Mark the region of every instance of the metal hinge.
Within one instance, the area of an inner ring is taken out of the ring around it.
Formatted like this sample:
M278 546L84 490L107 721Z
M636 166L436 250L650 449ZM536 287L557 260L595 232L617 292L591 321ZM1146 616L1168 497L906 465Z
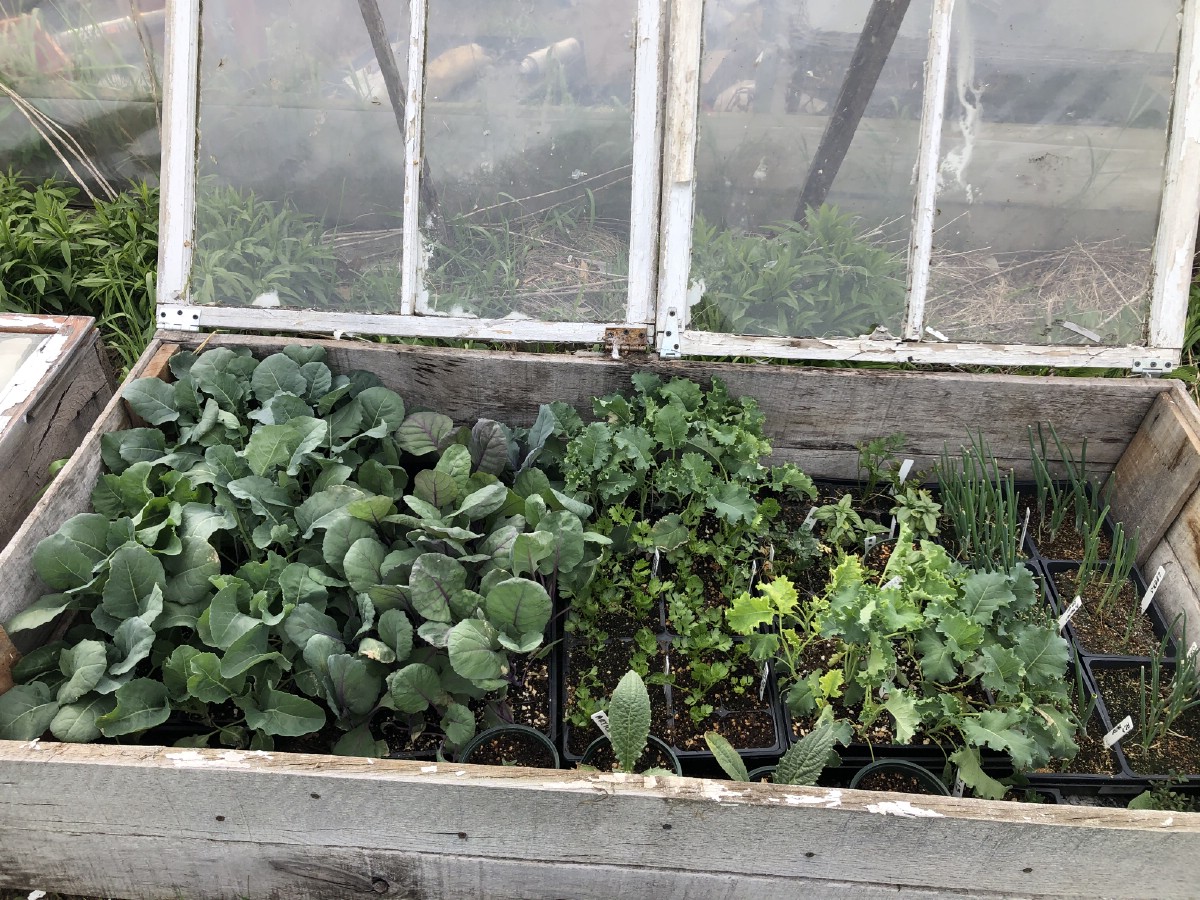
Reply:
M604 345L611 350L613 359L620 359L622 353L631 352L646 352L649 348L648 330L644 327L631 327L619 326L606 328L604 335Z
M157 308L157 315L156 322L159 329L196 332L200 330L200 315L198 307L180 304L159 304Z
M676 307L668 307L666 325L662 333L662 339L659 348L659 354L661 358L678 358L682 356L681 341L682 321Z
M1174 363L1168 359L1152 358L1148 357L1132 361L1132 373L1150 377L1169 375L1174 369Z

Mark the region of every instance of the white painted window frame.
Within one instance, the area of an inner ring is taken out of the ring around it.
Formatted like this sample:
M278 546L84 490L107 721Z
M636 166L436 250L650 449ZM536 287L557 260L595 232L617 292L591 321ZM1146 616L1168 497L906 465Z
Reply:
M632 111L631 236L626 314L624 321L596 323L417 315L418 299L423 291L423 251L418 222L423 130L426 29L430 0L410 0L410 42L406 87L404 227L400 314L384 315L353 312L192 305L188 292L195 224L201 28L199 0L167 0L167 54L163 121L162 220L158 292L158 323L161 328L188 330L228 329L382 335L523 342L604 343L611 328L651 331L656 308L660 166L661 162L662 106L657 86L661 78L665 0L636 0L635 60Z
M694 157L698 124L700 51L702 46L703 0L676 0L672 7L666 122L666 158L670 161L663 188L663 245L656 333L662 356L724 356L926 364L1128 368L1145 372L1165 371L1179 363L1183 343L1200 191L1200 0L1185 0L1160 216L1153 260L1151 307L1146 345L1088 346L943 342L926 333L924 315L933 238L936 191L955 0L934 0L926 66L909 257L908 291L902 340L872 340L864 338L816 339L738 335L697 331L686 327L695 187Z
M908 298L902 340L818 339L732 335L685 328L696 185L695 156L704 0L638 0L633 109L633 184L629 282L626 321L609 323L559 322L416 315L417 299L423 289L421 240L418 228L405 228L400 315L190 305L187 291L195 220L200 27L200 0L167 0L168 41L163 126L162 220L158 290L160 327L395 335L522 342L602 343L610 327L653 327L654 345L663 356L745 356L769 358L967 365L1113 367L1163 371L1178 363L1183 345L1200 188L1200 0L1185 0L1159 225L1153 256L1151 308L1147 344L1115 347L939 342L924 332L924 316L954 0L934 0L915 187ZM405 204L406 222L418 221L424 76L425 32L429 0L412 0L407 102ZM670 46L664 57L663 36L669 9Z

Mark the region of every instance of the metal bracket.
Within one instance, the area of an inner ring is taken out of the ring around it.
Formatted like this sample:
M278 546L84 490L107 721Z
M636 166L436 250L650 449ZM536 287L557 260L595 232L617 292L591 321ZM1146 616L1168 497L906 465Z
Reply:
M1170 374L1174 368L1174 363L1168 359L1152 358L1148 357L1134 360L1132 366L1132 372L1147 377L1158 377Z
M180 331L200 332L200 313L198 307L180 304L158 304L156 322L158 328Z
M613 359L619 359L622 352L646 352L650 345L646 327L618 327L606 327L604 334L604 346L611 348Z
M676 307L669 307L667 311L666 326L662 334L662 338L659 348L659 356L665 359L678 358L682 357L681 344L682 320Z

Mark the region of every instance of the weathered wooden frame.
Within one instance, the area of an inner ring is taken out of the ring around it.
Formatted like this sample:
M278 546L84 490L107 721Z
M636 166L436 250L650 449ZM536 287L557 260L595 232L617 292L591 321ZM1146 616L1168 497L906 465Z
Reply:
M0 547L7 543L32 508L38 492L50 480L49 465L57 459L71 456L113 394L114 380L92 319L83 317L0 315L0 333L45 335L47 339L23 365L18 378L0 394Z
M199 0L168 0L169 53L164 118L163 264L160 269L158 321L162 327L394 335L500 341L599 344L612 341L615 328L647 329L663 356L746 356L820 360L1054 367L1084 366L1165 372L1179 362L1184 337L1191 251L1197 234L1195 210L1200 203L1200 53L1196 51L1200 1L1184 0L1175 103L1172 115L1152 273L1151 307L1146 343L1126 346L1005 344L940 341L925 332L924 312L933 237L936 178L945 107L944 98L955 0L934 2L915 187L908 299L901 339L854 338L816 339L735 335L696 331L685 327L693 205L703 0L638 0L633 118L633 182L629 288L624 322L584 323L420 315L419 298L424 295L421 240L416 228L405 229L400 315L376 315L352 312L230 308L189 304L188 293L195 202L199 24ZM405 221L419 221L418 182L421 172L426 0L413 0L407 91Z
M1066 806L1038 806L822 789L294 755L65 744L0 742L0 885L124 897L211 896L334 898L358 892L410 898L688 896L782 898L804 893L843 897L1191 897L1200 842L1200 815ZM1199 610L1200 556L1188 519L1200 513L1200 414L1177 382L814 369L636 359L451 350L324 340L331 366L374 370L389 386L465 422L482 415L527 425L541 402L562 399L585 408L594 395L624 388L635 370L723 377L734 393L756 396L765 413L777 455L823 477L854 476L858 441L900 430L907 432L905 452L923 466L970 429L981 428L1001 463L1027 475L1026 425L1051 420L1069 447L1088 437L1088 461L1116 473L1124 521L1163 538L1147 550L1151 566L1168 555L1174 564L1155 601L1168 613ZM0 622L41 595L29 562L33 547L72 514L85 510L100 471L99 436L133 422L123 402L115 398L6 550L0 554ZM295 340L289 338L173 333L156 339L129 377L163 374L170 356L182 348L243 345L265 355ZM0 637L0 691L11 660ZM1200 611L1188 623L1188 640L1200 637Z

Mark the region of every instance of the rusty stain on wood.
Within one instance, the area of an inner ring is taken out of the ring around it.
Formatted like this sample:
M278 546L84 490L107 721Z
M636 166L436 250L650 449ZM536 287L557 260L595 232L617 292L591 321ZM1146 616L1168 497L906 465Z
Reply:
M2 627L0 627L0 696L13 687L12 669L22 657Z

